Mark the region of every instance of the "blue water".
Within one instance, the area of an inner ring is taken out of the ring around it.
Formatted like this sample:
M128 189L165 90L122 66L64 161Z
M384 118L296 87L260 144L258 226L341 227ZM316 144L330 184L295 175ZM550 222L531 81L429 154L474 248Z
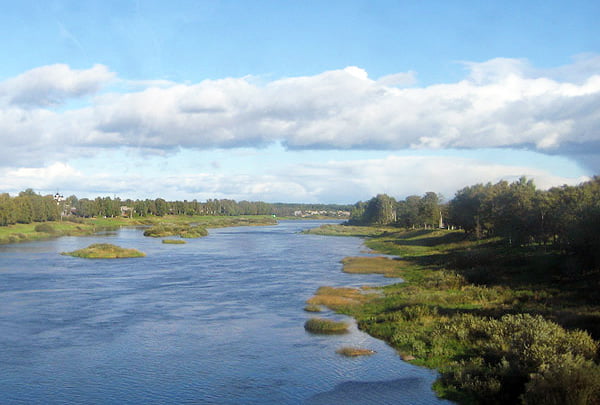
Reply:
M351 275L341 272L340 260L345 256L365 254L361 239L299 234L300 230L320 225L309 221L283 221L278 226L211 229L208 237L188 240L186 245L165 245L158 239L143 237L141 229L125 229L87 237L65 237L46 241L0 246L0 403L5 404L187 404L370 404L424 404L445 403L435 397L430 387L436 376L433 371L405 364L389 346L353 328L350 334L321 336L307 333L302 326L311 315L303 311L306 302L321 285L344 286L379 285L390 281L376 275ZM145 251L145 259L93 260L62 256L58 253L78 249L100 241ZM374 356L347 358L335 353L336 348L349 345L377 350ZM319 315L337 319L341 316L327 311Z

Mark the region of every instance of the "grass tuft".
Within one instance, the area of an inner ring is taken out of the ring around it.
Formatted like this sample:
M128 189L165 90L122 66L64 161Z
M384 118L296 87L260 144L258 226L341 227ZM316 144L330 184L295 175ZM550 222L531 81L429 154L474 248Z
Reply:
M340 334L347 333L349 327L348 323L344 322L331 320L322 318L311 318L306 322L304 326L305 330L312 333L325 334Z
M64 252L60 254L76 257L97 259L98 258L127 258L144 257L145 254L135 249L130 249L122 248L118 246L110 244L92 244L86 248L77 250L72 252Z
M368 349L354 347L350 347L346 346L348 347L343 347L337 350L336 349L336 353L349 357L356 357L361 356L372 355L376 353L376 351Z
M162 242L164 244L186 244L186 241L185 241L181 239L163 239Z

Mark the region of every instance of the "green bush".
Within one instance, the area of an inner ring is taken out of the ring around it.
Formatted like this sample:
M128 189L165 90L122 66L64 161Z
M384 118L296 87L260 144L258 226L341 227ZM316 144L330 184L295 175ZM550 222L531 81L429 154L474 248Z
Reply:
M37 225L34 227L35 232L40 232L52 234L56 232L55 230L50 224L46 223L42 223Z
M553 363L545 365L536 373L532 375L530 380L527 384L522 399L525 404L570 405L600 405L600 366L591 360L587 360L582 356L575 356L571 354L564 354L554 359Z
M521 396L529 403L554 403L537 399L544 398L558 398L556 403L582 404L595 402L576 402L582 398L587 401L597 395L600 369L594 362L599 345L585 331L568 331L555 323L538 316L527 314L509 314L499 319L481 318L471 315L457 315L439 328L450 337L462 339L471 343L474 347L473 353L478 355L453 364L442 373L442 383L448 387L450 392L460 392L482 403L516 403ZM553 391L546 392L544 387L553 385ZM565 403L561 398L570 401Z

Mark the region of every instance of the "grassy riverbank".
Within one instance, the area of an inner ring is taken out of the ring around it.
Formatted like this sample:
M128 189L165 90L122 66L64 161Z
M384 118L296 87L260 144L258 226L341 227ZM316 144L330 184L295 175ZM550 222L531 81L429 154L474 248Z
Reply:
M361 329L388 342L405 359L415 364L438 369L442 375L434 387L440 396L463 403L582 403L597 404L600 400L600 371L597 340L600 336L600 288L598 272L572 275L569 259L541 247L517 249L507 247L498 240L472 241L465 238L463 233L441 230L404 231L392 228L364 228L357 231L358 236L371 235L365 244L378 252L400 256L399 261L380 258L349 258L344 260L345 272L378 272L390 276L400 276L404 282L385 286L380 295L340 290L338 294L316 294L308 303L323 305L354 317ZM353 231L341 226L329 226L316 231L321 234L348 235Z
M0 226L0 244L25 242L64 236L81 236L90 235L100 230L131 226L157 226L162 225L180 229L191 229L200 230L204 228L214 228L238 226L259 226L276 224L277 220L271 216L174 216L170 215L162 217L124 218L120 217L110 218L78 218L72 217L66 218L62 221L52 221L39 223L19 224L4 226ZM199 236L203 236L205 232L195 232Z

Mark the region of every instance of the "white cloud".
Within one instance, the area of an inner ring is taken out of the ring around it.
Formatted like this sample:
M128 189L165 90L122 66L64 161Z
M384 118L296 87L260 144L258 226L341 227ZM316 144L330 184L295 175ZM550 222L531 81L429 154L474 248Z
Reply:
M379 149L383 150L460 148L464 149L522 147L547 153L571 156L599 171L600 130L600 63L594 54L574 60L574 64L550 70L536 69L523 60L495 59L480 63L468 63L469 73L465 80L454 83L423 87L397 88L397 84L410 84L414 77L413 72L393 74L373 81L363 69L352 67L309 76L278 79L259 85L251 77L208 80L195 84L149 83L145 89L98 95L85 107L57 111L41 108L74 97L93 93L114 76L106 67L99 65L87 70L73 70L65 65L53 65L34 69L0 84L0 98L6 102L0 106L0 141L4 147L1 153L2 164L39 166L70 155L117 148L131 148L162 153L185 148L207 149L216 148L257 147L279 142L291 149Z
M102 85L114 78L114 73L110 72L107 67L98 64L89 69L81 70L75 70L64 64L55 64L32 69L18 76L0 83L0 99L9 104L27 107L44 107L57 105L63 103L66 99L96 93Z
M52 193L58 190L65 194L74 194L80 197L94 197L104 195L117 195L123 198L154 198L161 197L173 200L194 199L202 201L212 198L225 198L237 200L257 200L275 202L316 202L353 203L359 200L366 200L379 193L386 193L399 199L415 194L422 195L428 191L440 192L449 200L458 189L478 183L496 182L502 179L513 181L524 175L533 179L538 187L543 189L564 184L577 184L589 179L585 177L563 177L552 174L545 170L516 165L500 164L474 159L443 156L391 156L376 159L301 163L279 163L271 168L268 173L250 175L241 171L217 172L208 165L197 172L186 170L165 171L162 175L154 171L148 172L144 170L131 171L126 167L108 167L100 172L90 169L78 169L68 164L57 163L41 168L24 168L0 171L0 189L16 194L26 188L31 187L37 192ZM128 162L131 167L139 167L138 162Z

